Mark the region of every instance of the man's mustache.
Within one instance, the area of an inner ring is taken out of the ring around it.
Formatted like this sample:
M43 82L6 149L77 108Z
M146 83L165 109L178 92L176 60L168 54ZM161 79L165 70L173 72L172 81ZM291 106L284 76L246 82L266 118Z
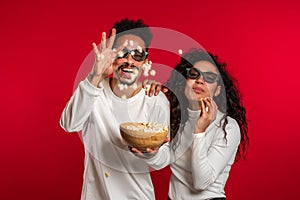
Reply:
M136 66L132 64L126 63L123 64L118 67L118 72L120 70L125 71L122 69L130 67L131 68L136 68L138 70L140 69Z

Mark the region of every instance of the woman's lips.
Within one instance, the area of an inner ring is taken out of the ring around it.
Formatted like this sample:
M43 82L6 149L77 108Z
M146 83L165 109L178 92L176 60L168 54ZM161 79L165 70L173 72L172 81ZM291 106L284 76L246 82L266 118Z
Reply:
M204 89L200 88L193 88L194 92L199 94L200 93L204 93L205 92Z

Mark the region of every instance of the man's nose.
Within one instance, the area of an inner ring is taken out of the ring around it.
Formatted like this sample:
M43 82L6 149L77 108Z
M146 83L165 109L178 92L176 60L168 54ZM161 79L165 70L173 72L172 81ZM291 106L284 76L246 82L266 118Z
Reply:
M129 54L126 59L129 64L132 64L136 61L133 59L131 54Z

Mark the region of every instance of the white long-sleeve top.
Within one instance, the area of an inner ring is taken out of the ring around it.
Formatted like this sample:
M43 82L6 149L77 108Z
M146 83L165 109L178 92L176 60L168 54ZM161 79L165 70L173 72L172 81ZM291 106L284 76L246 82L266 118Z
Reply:
M81 82L66 106L61 116L60 125L68 132L82 131L82 138L85 149L84 176L81 200L97 200L144 199L151 200L155 198L148 166L145 161L133 155L128 149L128 145L122 140L119 129L119 125L124 122L147 122L151 121L161 123L169 124L169 102L163 93L159 93L159 95L150 97L145 95L145 90L143 89L133 97L126 99L120 98L115 95L110 88L108 79L103 80L98 87L94 87L87 79Z
M222 129L223 120L220 126L220 121L224 113L218 112L216 118L203 133L194 134L194 127L200 115L200 111L193 111L189 110L189 116L182 133L178 133L178 138L179 146L173 149L170 144L163 145L155 156L147 160L148 164L157 169L163 168L170 163L170 166L172 173L170 180L169 191L169 197L173 200L190 200L194 199L201 200L217 197L225 197L224 187L228 178L231 166L234 162L238 146L240 142L240 130L238 124L234 119L227 117L228 121L226 128L227 135L226 136L227 140L224 139L224 132Z

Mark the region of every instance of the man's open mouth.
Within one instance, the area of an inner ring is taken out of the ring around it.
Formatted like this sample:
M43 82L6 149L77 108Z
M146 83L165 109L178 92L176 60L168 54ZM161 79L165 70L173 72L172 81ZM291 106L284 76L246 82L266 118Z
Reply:
M126 73L134 73L134 69L130 68L121 68L122 71Z
M138 71L138 67L137 67L133 65L124 64L120 66L119 65L118 70L120 70L124 73L136 73Z

